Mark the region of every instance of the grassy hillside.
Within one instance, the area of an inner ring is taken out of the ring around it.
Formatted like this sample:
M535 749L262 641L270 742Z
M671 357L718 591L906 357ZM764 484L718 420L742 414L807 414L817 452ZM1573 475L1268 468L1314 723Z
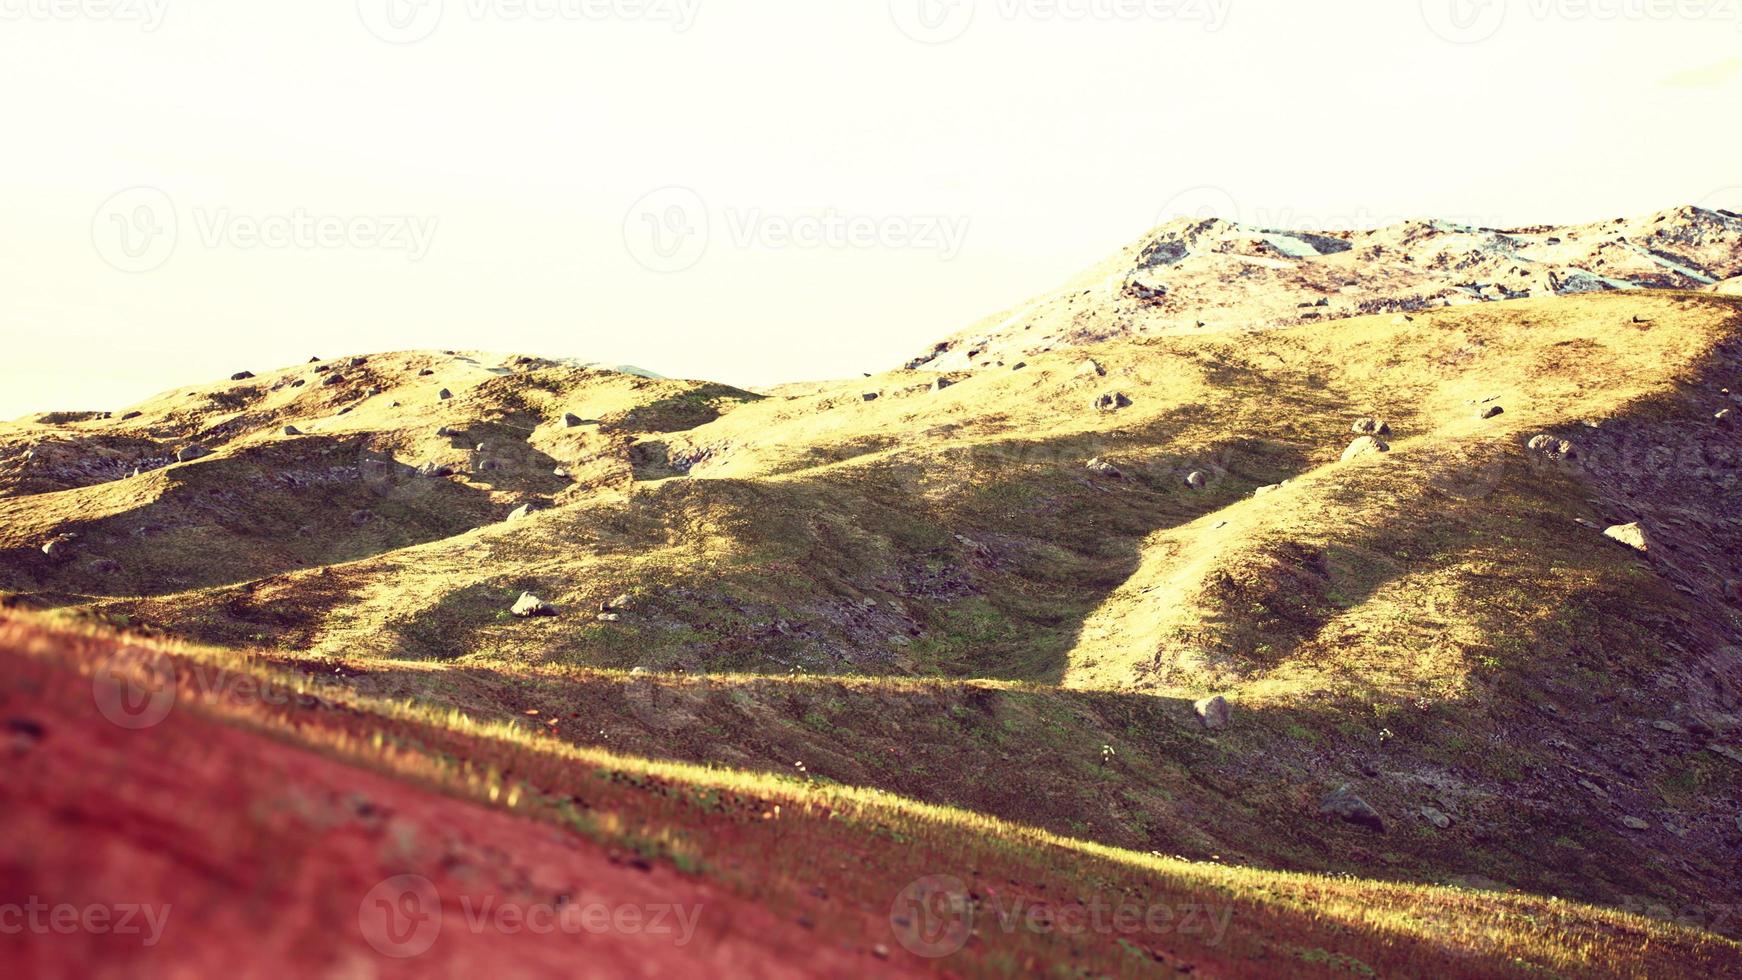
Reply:
M766 393L469 355L410 353L310 365L153 399L135 417L0 425L0 586L12 608L253 650L281 669L338 677L355 697L414 703L483 722L542 719L541 752L616 753L802 780L836 794L878 789L1113 847L1268 869L1353 874L1363 879L1512 890L1682 916L1734 935L1742 840L1742 515L1735 492L1742 430L1717 416L1742 388L1741 306L1714 294L1632 292L1443 309L1267 331L1115 342L955 376L906 372ZM1384 420L1389 451L1341 460L1362 417ZM1206 729L1193 703L1217 695L1232 705L1227 728ZM1637 521L1653 542L1644 554L1602 533ZM528 590L555 607L556 616L518 618L509 609ZM1348 820L1325 802L1344 785L1371 808ZM192 442L213 455L165 465Z
M284 671L223 651L52 630L16 619L0 623L0 703L11 719L13 772L0 791L12 825L32 829L31 843L10 833L0 848L14 882L62 899L104 904L117 896L170 906L160 941L130 962L165 972L199 959L207 969L247 968L266 949L302 970L420 975L433 963L478 962L511 972L585 963L589 969L726 969L763 975L874 975L939 971L958 976L1029 975L1050 965L1057 974L1106 976L1207 975L1699 976L1725 969L1742 947L1687 927L1550 899L1290 874L1123 851L874 791L834 786L799 772L775 777L661 763L570 745L546 731L540 715L494 723L362 695L326 676ZM699 940L693 944L610 931L585 937L458 927L470 902L560 903L571 887L600 903L632 903L647 895L696 902ZM426 952L370 953L364 924L377 877L427 874L446 921ZM98 940L25 947L44 972L108 962ZM98 715L120 704L112 690L133 684L163 709L156 724L125 730ZM199 765L246 752L252 763Z

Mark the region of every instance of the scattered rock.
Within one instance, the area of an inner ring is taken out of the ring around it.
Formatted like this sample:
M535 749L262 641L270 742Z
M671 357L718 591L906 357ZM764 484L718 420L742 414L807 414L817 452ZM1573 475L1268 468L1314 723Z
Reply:
M418 377L426 377L433 376L435 373L433 369L425 368L420 370L417 374Z
M1029 365L1025 362L1019 362L1011 367L1011 371L1018 371L1026 369Z
M565 428L575 428L583 425L583 420L577 415L573 413L566 413L563 417L562 422Z
M336 373L330 373L322 380L322 386L334 386L343 383L346 379L342 374Z
M359 356L349 359L349 366L354 367L360 367L366 364L367 361L365 357Z
M956 382L944 377L939 377L933 381L930 389L933 393L942 391L954 385Z
M1346 462L1364 455L1388 453L1391 449L1388 444L1374 436L1367 435L1357 438L1342 454L1341 461Z
M553 469L552 474L556 477L565 479L570 478L571 474L568 468L559 466Z
M448 388L443 388L437 393L438 400L443 401L449 400L453 398L452 392Z
M621 618L620 614L609 612L606 612L597 614L596 621L604 623L610 623L619 622Z
M1450 817L1434 807L1424 805L1420 812L1425 819L1436 828L1443 830L1449 828L1452 822Z
M1636 831L1648 831L1652 826L1645 820L1631 816L1624 816L1622 820L1623 825L1629 829Z
M1096 399L1095 406L1099 411L1106 412L1117 411L1133 405L1132 400L1122 392L1116 392L1101 395Z
M415 472L419 478L437 478L449 476L452 471L449 466L432 462L426 462L417 468Z
M299 436L304 434L295 425L285 425L282 430L282 434L285 436Z
M461 433L447 426L442 426L436 432L437 436L443 438L451 438L458 437Z
M877 400L881 397L880 393L874 392L867 392L862 394L862 400L865 402L872 402Z
M1641 524L1637 523L1613 526L1604 531L1605 536L1628 546L1642 553L1649 553L1653 548L1653 542Z
M507 522L514 522L522 520L537 512L542 509L537 503L527 503L510 512L507 518Z
M242 381L254 378L255 376L252 372L244 370L231 375L229 380L236 381Z
M203 458L212 455L210 450L200 444L192 444L179 450L176 454L176 461L181 462L187 462Z
M1276 484L1257 487L1254 492L1255 497L1267 495L1281 489L1284 484Z
M1119 478L1123 476L1122 472L1112 464L1098 458L1094 458L1087 463L1086 468L1095 473L1112 478Z
M1382 833L1386 832L1384 821L1380 814L1360 797L1354 794L1349 786L1345 784L1321 799L1320 806L1321 813Z
M1527 444L1528 449L1554 459L1571 459L1577 455L1575 445L1567 440L1561 439L1549 434L1538 434L1530 439Z
M1375 436L1391 435L1391 429L1386 421L1368 417L1363 417L1354 423L1351 429L1351 433Z
M1494 405L1487 408L1481 412L1480 417L1485 420L1495 418L1505 413L1502 406Z
M1717 412L1714 416L1714 420L1720 424L1727 424L1732 416L1732 410L1727 408Z
M1687 730L1681 725L1671 721L1665 720L1660 720L1653 723L1653 727L1659 731L1676 735L1684 735L1688 734Z
M524 592L511 609L512 614L518 617L525 618L540 616L556 616L556 609L536 596L529 592Z
M1212 697L1198 700L1194 704L1194 711L1204 728L1211 730L1219 730L1227 728L1231 720L1231 709L1229 703L1224 696L1217 695Z
M1077 375L1081 377L1104 377L1107 373L1104 367L1094 359L1086 359L1078 366Z
M633 606L633 597L627 593L619 595L608 601L601 604L600 612L618 612L627 611Z
M1734 746L1713 743L1707 746L1708 750L1739 765L1742 765L1742 749Z
M58 562L67 560L72 556L74 545L77 539L77 533L63 533L53 537L41 546L41 552L50 559Z
M121 416L121 420L124 421L130 420L141 417L143 413L139 411L131 411Z
M1186 476L1185 482L1188 487L1194 490L1202 490L1208 485L1208 477L1201 471L1193 471Z

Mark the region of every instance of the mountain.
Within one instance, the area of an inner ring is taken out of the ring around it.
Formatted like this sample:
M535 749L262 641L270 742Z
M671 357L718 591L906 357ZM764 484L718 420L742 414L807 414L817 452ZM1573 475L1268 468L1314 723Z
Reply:
M1212 218L1181 218L1162 225L1116 255L1053 292L996 315L936 345L908 366L947 370L1005 366L1033 354L1120 338L1264 329L1382 313L1408 313L1451 306L1610 291L1702 288L1742 274L1742 214L1683 206L1643 217L1564 227L1541 226L1501 230L1421 220L1368 231L1305 232L1268 229Z
M1194 965L1211 975L1302 972L1459 970L1481 973L1698 973L1732 955L1742 834L1742 430L1742 302L1698 280L1733 278L1737 217L1688 209L1612 227L1481 232L1424 225L1405 253L1399 231L1259 245L1218 224L1173 225L1103 268L1156 292L1138 310L1126 286L1039 301L1033 346L1013 326L944 345L924 369L758 392L529 357L422 351L327 359L167 393L115 414L61 413L0 425L0 599L14 623L7 652L37 687L76 686L118 643L173 661L178 685L201 664L320 688L271 711L207 704L213 724L251 728L360 764L498 806L483 772L514 773L547 822L578 806L608 843L663 841L649 855L831 935L879 935L856 946L864 965L927 969L898 942L888 905L910 872L973 879L1012 839L1030 841L1002 878L1077 894L1230 887L1256 904L1235 947L1140 947L1144 967ZM1507 249L1531 282L1566 284L1574 266L1638 285L1492 302L1426 302L1437 276L1487 282ZM977 975L1070 956L1056 941L986 930L953 969ZM777 799L788 812L853 814L794 832L822 850L774 860L755 842ZM757 800L721 824L679 803L723 784ZM1640 917L1543 903L1546 897L1604 906L1704 929L1686 934ZM851 895L828 922L791 895ZM1327 306L1300 307L1290 289L1339 283ZM1116 973L1122 946L1084 946L1099 970ZM1316 901L1372 913L1289 919ZM1511 911L1480 937L1447 923ZM1549 907L1565 910L1566 941L1539 932ZM1471 265L1405 276L1463 250ZM867 856L853 874L823 862L838 852ZM1177 310L1208 326L1163 327Z

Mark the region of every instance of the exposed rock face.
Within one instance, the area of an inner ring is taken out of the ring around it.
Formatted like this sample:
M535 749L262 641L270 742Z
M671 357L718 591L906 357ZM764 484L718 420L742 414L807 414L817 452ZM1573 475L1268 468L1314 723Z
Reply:
M512 615L523 618L527 618L556 615L556 609L530 592L523 592L521 596L511 609Z
M1390 452L1390 445L1373 436L1361 436L1352 442L1342 455L1341 460L1345 462L1363 456Z
M1383 817L1364 800L1353 793L1350 786L1343 785L1320 800L1320 813L1382 833L1387 832Z
M1052 294L990 318L933 347L909 365L939 371L961 370L1118 337L1275 328L1380 313L1416 314L1442 307L1591 292L1638 289L1708 289L1735 294L1742 271L1742 215L1684 206L1637 218L1568 227L1480 228L1439 221L1417 221L1366 231L1305 232L1264 228L1221 218L1182 218L1163 224L1110 260L1087 271Z
M179 450L175 457L178 462L186 462L200 459L212 455L211 451L202 445L192 444Z
M1604 533L1608 537L1643 553L1649 553L1653 548L1653 544L1649 535L1643 526L1638 523L1610 527Z
M1228 727L1231 720L1231 708L1225 697L1218 695L1208 698L1199 700L1194 703L1194 711L1204 728L1211 730L1220 730Z

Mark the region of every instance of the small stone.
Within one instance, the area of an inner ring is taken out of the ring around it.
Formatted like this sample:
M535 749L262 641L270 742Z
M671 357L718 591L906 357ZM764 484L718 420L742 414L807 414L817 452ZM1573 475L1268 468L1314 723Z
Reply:
M285 425L282 430L282 434L285 436L299 436L304 434L295 425Z
M139 411L130 411L121 416L121 421L126 421L141 417L143 413Z
M572 476L568 468L559 466L553 469L553 476L566 479Z
M1354 434L1380 436L1391 434L1391 429L1385 421L1369 417L1363 417L1354 423L1350 431Z
M1254 494L1255 497L1268 495L1282 488L1282 484L1275 484L1273 485L1261 486L1255 489Z
M1450 817L1432 806L1425 806L1421 808L1421 815L1435 827L1442 830L1449 828L1452 822Z
M1623 825L1632 830L1637 831L1646 831L1650 829L1651 825L1646 821L1636 817L1627 816L1622 818Z
M1098 458L1093 458L1086 464L1086 468L1100 475L1112 478L1119 478L1123 476L1120 470L1112 464Z
M862 394L862 400L865 402L872 402L877 400L881 397L880 393L874 392L867 392Z
M1103 394L1096 399L1095 406L1097 410L1104 412L1111 412L1120 410L1133 405L1132 400L1122 392Z
M1207 475L1200 471L1192 471L1185 479L1186 484L1190 489L1197 490L1202 490L1207 486L1208 480Z
M512 608L511 613L517 617L526 618L538 616L556 616L556 609L529 592L524 592Z
M618 622L622 619L618 613L601 613L596 616L596 621L604 623L613 623Z
M436 436L444 438L453 438L459 436L459 432L447 426L442 426L436 432Z
M1388 444L1374 436L1361 436L1352 442L1342 455L1341 462L1347 462L1360 456L1387 453L1391 450Z
M1029 365L1025 362L1019 362L1011 367L1012 372L1026 369Z
M236 373L230 376L230 380L235 381L239 381L248 380L256 377L252 372L244 370Z
M880 943L872 946L872 953L877 959L886 960L890 957L890 949L885 945Z
M1495 418L1503 414L1505 410L1501 406L1495 405L1489 407L1482 412L1480 417L1485 420Z
M206 457L212 454L210 450L200 444L193 444L180 449L176 454L177 462L188 462Z
M939 377L933 381L930 391L935 392L940 392L948 388L953 386L956 382L944 377Z
M433 369L425 368L418 371L417 376L420 377L426 377L433 376L435 373Z
M1077 372L1078 376L1087 377L1103 377L1107 373L1105 369L1100 363L1093 359L1087 359L1080 363Z
M1225 697L1220 695L1195 701L1193 710L1205 729L1212 730L1219 730L1227 728L1231 720L1231 708Z
M437 393L438 400L445 401L454 398L452 393L448 388L443 388Z
M601 605L601 612L612 612L627 611L633 605L633 598L628 592L617 596Z
M344 382L346 379L342 374L336 373L332 373L327 375L322 382L322 386L334 386Z
M1659 731L1676 735L1686 735L1687 731L1684 727L1674 722L1666 720L1660 720L1653 723L1653 727Z
M50 559L56 561L64 561L71 557L77 535L73 533L66 533L55 536L41 546L41 552Z
M1714 420L1720 424L1727 424L1732 416L1732 410L1727 408L1717 412L1714 416Z
M1653 542L1641 524L1637 523L1613 526L1604 531L1605 536L1628 546L1642 553L1649 553L1653 547Z
M522 520L537 512L541 509L536 503L527 503L510 512L507 518L507 522L514 522Z
M1386 833L1384 821L1378 812L1361 798L1353 793L1349 785L1345 784L1323 798L1320 804L1320 812L1380 833Z
M582 425L583 421L578 415L571 413L566 413L563 417L562 421L565 428L575 428Z

